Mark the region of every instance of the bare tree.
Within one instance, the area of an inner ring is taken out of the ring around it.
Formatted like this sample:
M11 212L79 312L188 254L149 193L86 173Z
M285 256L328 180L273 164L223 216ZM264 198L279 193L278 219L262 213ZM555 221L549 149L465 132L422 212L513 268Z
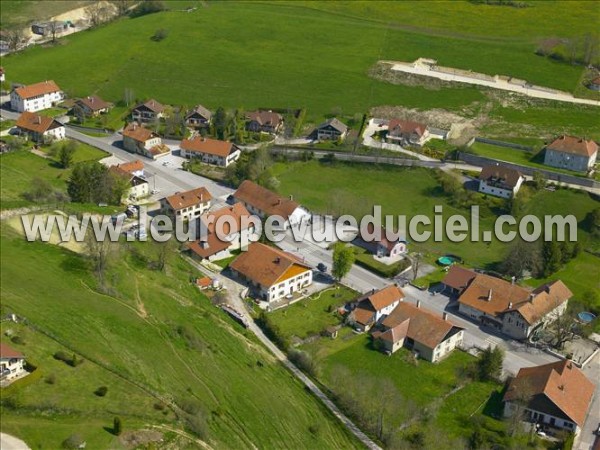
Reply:
M132 5L132 1L130 0L116 0L112 2L115 6L117 11L118 16L123 16L127 14L129 10L129 9Z
M125 88L124 93L124 101L127 107L134 102L135 99L134 92L131 88Z
M54 43L56 42L56 36L63 26L61 22L54 20L48 23L51 38L51 42Z
M89 229L85 241L85 246L89 257L93 264L94 270L99 279L102 281L110 258L116 251L117 247L107 236L102 240L98 240L91 229Z
M515 396L511 401L513 409L509 423L509 431L511 436L518 434L521 429L521 422L525 419L526 409L530 400L533 396L534 390L529 379L522 379Z
M547 330L553 335L553 345L556 349L561 350L563 349L565 344L574 340L577 335L574 325L574 313L570 311L565 311L564 313L556 316L552 322L548 325Z
M410 258L411 262L411 266L413 277L413 281L418 277L418 273L420 266L422 255L419 253L414 253Z
M19 50L23 41L25 38L23 31L20 29L10 29L12 30L7 30L5 34L5 38L7 42L9 51L12 52Z
M101 4L100 2L96 2L84 9L84 13L86 18L89 22L92 28L97 26L105 22L108 18L109 12L106 7Z

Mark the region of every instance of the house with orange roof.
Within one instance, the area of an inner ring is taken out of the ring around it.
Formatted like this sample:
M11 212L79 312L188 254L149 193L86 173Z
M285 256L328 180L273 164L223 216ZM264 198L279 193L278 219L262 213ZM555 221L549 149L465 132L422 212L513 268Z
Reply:
M261 300L271 303L287 296L300 292L312 283L312 268L302 260L292 254L258 242L254 242L248 246L247 251L242 252L229 266L234 275L244 280Z
M496 329L514 339L528 339L537 328L543 328L560 316L566 311L569 299L574 295L563 282L559 280L544 284L537 288L532 290L520 286L515 283L491 276L471 271L472 277L468 277L465 273L461 273L461 279L467 283L458 297L459 312L464 315L485 325ZM454 273L450 274L443 281L444 285L452 284L449 276L455 277Z
M114 176L124 180L127 183L128 189L124 192L123 199L134 201L147 197L150 193L149 183L144 179L132 173L124 168L123 165L114 165L109 168L110 173Z
M5 343L0 343L0 381L4 384L22 376L27 374L25 367L25 358L23 354L15 350Z
M145 156L152 159L157 159L163 156L169 155L170 151L169 147L162 143L162 139L158 134L138 123L132 122L127 125L123 130L123 147L128 151Z
M63 101L65 97L63 92L53 80L47 80L35 84L18 86L13 88L10 94L11 108L18 112L35 112L50 108Z
M367 331L381 320L391 314L405 296L402 290L397 285L391 285L379 290L373 289L371 292L361 297L351 306L353 308L349 316L349 322L357 330L361 332Z
M92 95L75 100L74 108L77 114L82 115L86 117L95 117L101 114L105 114L112 108L112 104L103 100L103 99L96 95Z
M232 206L226 206L215 211L205 213L200 216L200 238L187 246L193 256L211 261L223 259L231 255L230 251L246 246L251 241L257 240L256 230L259 224L258 218L251 215L242 203L237 203Z
M553 167L572 170L575 171L586 172L593 168L596 162L598 153L598 144L592 140L570 136L563 135L556 139L545 148L544 164Z
M115 166L126 172L139 177L144 177L144 164L142 160L136 159L136 160L128 162L118 164Z
M234 201L243 203L250 213L254 214L262 218L266 218L270 216L279 216L286 221L281 225L286 229L304 222L310 221L311 217L310 213L298 203L294 201L292 197L286 198L259 185L249 180L244 180L233 195Z
M238 160L241 154L240 150L236 145L231 142L212 139L198 135L190 139L185 139L181 141L180 148L180 155L189 159L196 158L202 161L203 163L226 167Z
M399 349L405 347L417 353L422 358L431 362L437 362L449 354L457 347L462 346L464 329L451 323L448 319L446 312L440 317L431 311L421 307L420 300L415 304L405 302L401 299L400 304L381 322L381 330L374 331L372 336L375 341L380 343L382 350L389 354L393 353Z
M200 187L195 189L183 192L178 192L170 196L165 197L160 200L162 214L170 216L174 218L179 218L184 221L190 221L199 218L201 214L209 210L211 204L212 196L208 190L204 187Z
M65 138L66 132L64 125L50 117L40 115L26 111L20 115L15 125L21 135L25 136L31 141L39 143L47 143L54 140L61 140Z
M516 414L522 415L524 419L531 422L569 431L577 434L583 426L594 395L595 386L571 360L562 360L557 362L538 366L521 368L516 376L511 380L503 398L505 417L510 417Z
M503 198L511 198L516 195L525 179L522 174L518 171L509 167L501 165L498 164L485 166L479 174L479 184L478 191L485 194L489 194Z
M269 111L256 110L248 113L246 117L246 129L255 132L264 132L266 133L275 134L280 131L283 125L283 117L278 113L268 110Z

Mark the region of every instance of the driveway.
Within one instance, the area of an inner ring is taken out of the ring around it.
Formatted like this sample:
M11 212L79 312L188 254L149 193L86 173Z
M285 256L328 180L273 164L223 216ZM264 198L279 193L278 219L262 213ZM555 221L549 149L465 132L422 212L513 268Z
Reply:
M0 433L0 450L30 450L30 447L23 441L17 438L10 435L4 433Z

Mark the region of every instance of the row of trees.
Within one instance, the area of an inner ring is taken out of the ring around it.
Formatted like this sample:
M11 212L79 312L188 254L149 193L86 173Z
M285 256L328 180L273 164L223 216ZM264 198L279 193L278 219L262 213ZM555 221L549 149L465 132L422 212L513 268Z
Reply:
M244 152L237 162L231 165L226 170L225 179L231 186L237 186L245 180L250 180L271 190L276 190L279 186L280 182L274 175L272 171L273 159L269 152L266 148L260 148L252 152Z
M566 241L562 242L553 241L543 242L538 241L534 242L528 242L521 240L517 240L511 246L507 255L501 265L500 270L505 274L519 278L528 273L535 278L543 277L547 277L558 271L561 267L572 259L577 257L582 250L582 245L580 241L574 242L570 242Z
M560 39L556 38L546 39L540 42L535 52L537 55L544 56L560 61L568 62L574 64L592 65L598 67L600 66L600 33L596 32L594 33L587 33L583 35Z
M67 191L72 201L80 203L105 203L118 205L129 186L129 180L108 170L108 168L99 162L84 164L79 164L74 167L67 184Z

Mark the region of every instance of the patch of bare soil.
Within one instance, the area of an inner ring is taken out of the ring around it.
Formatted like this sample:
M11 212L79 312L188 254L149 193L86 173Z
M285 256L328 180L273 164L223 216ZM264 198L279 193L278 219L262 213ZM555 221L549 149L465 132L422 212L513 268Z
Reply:
M163 433L154 430L140 429L142 430L131 431L127 431L122 434L119 439L124 446L128 448L135 448L147 445L151 443L159 443L163 441Z
M431 90L439 90L443 88L464 88L465 84L443 80L433 77L408 73L392 69L393 64L383 61L378 61L368 71L369 76L380 81L398 85L404 85L413 87L418 86Z

